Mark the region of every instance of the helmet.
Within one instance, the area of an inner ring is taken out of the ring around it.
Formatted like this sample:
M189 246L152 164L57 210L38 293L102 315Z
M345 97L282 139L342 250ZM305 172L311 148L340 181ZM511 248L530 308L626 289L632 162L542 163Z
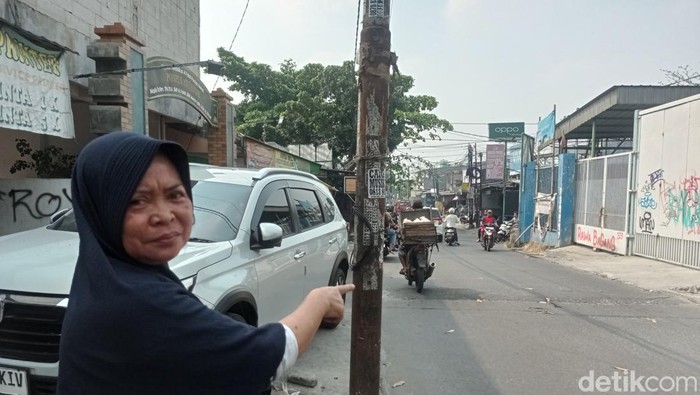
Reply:
M493 214L493 211L489 209L488 211L487 209L487 214Z
M393 212L394 208L394 206L390 204L387 204L386 207L386 211L391 212Z
M454 214L455 210L454 208L450 208L449 210L449 214Z

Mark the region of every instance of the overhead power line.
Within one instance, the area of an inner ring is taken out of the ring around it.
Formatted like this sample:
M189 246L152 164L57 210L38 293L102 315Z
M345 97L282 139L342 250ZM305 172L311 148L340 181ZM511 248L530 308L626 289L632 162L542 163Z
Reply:
M244 10L240 19L232 40L228 48L229 53L230 52L236 39L243 21L247 11L249 4L249 0L247 0L246 3ZM217 76L217 78L212 89L213 91L218 83L220 76Z

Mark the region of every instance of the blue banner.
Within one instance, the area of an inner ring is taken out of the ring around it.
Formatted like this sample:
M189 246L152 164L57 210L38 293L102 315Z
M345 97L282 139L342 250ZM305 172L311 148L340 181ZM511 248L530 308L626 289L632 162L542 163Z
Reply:
M553 111L549 114L538 123L538 129L536 137L536 141L537 147L539 147L546 143L550 142L554 137L555 127L555 112Z

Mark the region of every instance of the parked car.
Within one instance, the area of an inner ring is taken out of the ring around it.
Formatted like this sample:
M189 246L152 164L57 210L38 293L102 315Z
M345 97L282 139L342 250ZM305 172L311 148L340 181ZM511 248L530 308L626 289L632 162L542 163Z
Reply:
M277 321L292 311L312 288L345 283L348 270L348 233L346 224L327 187L311 174L297 171L271 168L259 170L231 169L202 165L191 165L195 221L190 241L169 265L187 288L207 306L235 319L256 325ZM72 210L52 219L52 223L46 227L0 237L0 373L1 377L28 384L21 393L42 394L54 392L58 367L58 350L62 324L78 252L79 239Z
M436 232L438 236L438 242L442 242L444 235L444 227L443 218L438 209L434 207L424 207L424 209L430 209L431 213L431 218L436 228Z

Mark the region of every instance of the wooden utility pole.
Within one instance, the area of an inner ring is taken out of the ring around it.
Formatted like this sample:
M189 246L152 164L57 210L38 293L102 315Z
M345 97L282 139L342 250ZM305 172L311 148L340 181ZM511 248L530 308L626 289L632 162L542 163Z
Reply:
M354 254L357 262L353 274L354 291L352 297L351 353L350 364L350 394L370 395L379 393L383 270L381 250L384 237L385 189L385 173L388 157L388 115L390 67L396 59L391 52L389 23L390 19L390 0L363 0L363 27L361 33L359 51L359 83L357 155L357 188L356 207L355 238Z

